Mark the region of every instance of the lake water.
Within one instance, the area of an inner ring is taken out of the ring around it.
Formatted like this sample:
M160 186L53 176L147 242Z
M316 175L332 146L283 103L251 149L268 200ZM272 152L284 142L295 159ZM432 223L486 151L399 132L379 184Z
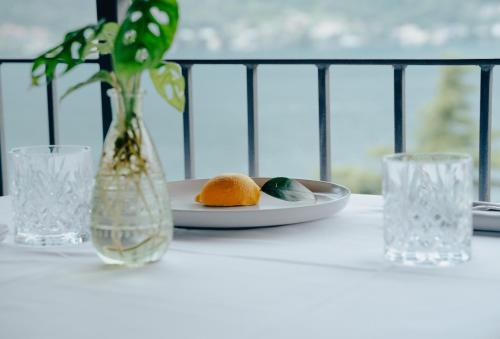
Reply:
M258 84L260 149L260 174L264 176L284 176L310 178L319 178L317 72L313 66L262 66L259 70ZM368 154L374 147L393 145L393 75L391 67L354 66L331 67L332 157L334 166L354 165L379 171L379 159ZM243 66L195 66L193 70L194 129L196 177L208 177L223 172L247 172L246 105L245 70ZM29 65L2 65L2 87L6 120L7 147L47 143L48 137L44 88L29 89ZM144 86L147 93L144 104L144 118L155 140L169 180L183 179L182 116L166 105L156 93L149 82L145 81ZM60 142L66 144L86 144L92 147L97 161L101 145L99 86L92 85L70 96L60 103ZM408 150L414 148L414 134L418 121L416 114L432 97L435 92L439 71L438 67L409 67L407 73ZM467 75L467 81L474 86L468 98L472 108L470 113L477 121L479 114L479 71L476 67ZM98 68L93 65L84 65L61 79L58 83L59 94L70 85L87 77ZM500 112L495 100L499 91L496 85L493 90L494 127L500 129ZM365 55L359 51L360 57L388 57L388 50L383 53L366 51ZM289 53L289 58L310 56L298 53ZM424 57L429 55L414 53L413 57ZM326 51L322 57L332 57ZM459 56L473 56L461 52ZM405 57L400 52L394 57ZM334 57L342 57L340 52Z

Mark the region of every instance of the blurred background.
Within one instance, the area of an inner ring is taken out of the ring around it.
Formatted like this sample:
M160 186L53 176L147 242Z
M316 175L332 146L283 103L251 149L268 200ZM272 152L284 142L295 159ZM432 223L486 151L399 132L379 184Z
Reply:
M166 58L479 58L497 58L500 54L500 3L489 0L471 0L457 4L456 0L395 1L391 0L362 1L358 0L259 0L245 1L223 0L178 0L181 8L181 22L175 42ZM335 67L330 68L331 89L333 181L349 186L355 192L380 193L380 156L393 150L393 91L391 67L350 66ZM317 80L316 68L309 66L264 66L259 68L259 90L260 173L264 176L285 176L318 179L319 175ZM408 151L462 151L478 156L479 112L479 69L472 67L407 67ZM196 177L208 177L223 172L247 172L245 69L241 66L196 66L193 70L193 89ZM33 57L59 42L66 31L97 21L94 0L24 0L14 2L0 1L0 57ZM48 143L45 88L30 88L29 65L9 65L2 65L1 75L6 125L7 147ZM101 131L99 85L93 85L76 92L60 103L61 142L67 144L85 144L93 147L97 163L101 145ZM183 179L182 116L169 107L156 95L150 83L145 82L147 94L144 105L145 119L155 140L169 180ZM500 157L496 140L500 134L499 89L494 82L493 92L494 166L500 168ZM98 66L85 64L58 81L58 90L61 94L67 87L91 75ZM500 201L500 175L496 168L493 172L492 198Z

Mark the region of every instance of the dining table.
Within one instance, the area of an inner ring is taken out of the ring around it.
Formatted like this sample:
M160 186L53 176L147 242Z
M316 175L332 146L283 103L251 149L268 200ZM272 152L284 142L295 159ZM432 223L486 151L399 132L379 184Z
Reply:
M327 338L434 339L451 338L500 339L500 237L475 235L472 241L472 259L467 263L451 267L412 267L395 265L383 259L383 200L381 196L353 194L344 210L326 219L284 226L237 230L176 229L168 251L159 262L136 268L119 267L102 263L90 242L70 247L29 247L14 244L12 228L5 242L0 243L0 339L109 339L154 338L189 339ZM12 227L12 211L9 196L0 198L0 223Z

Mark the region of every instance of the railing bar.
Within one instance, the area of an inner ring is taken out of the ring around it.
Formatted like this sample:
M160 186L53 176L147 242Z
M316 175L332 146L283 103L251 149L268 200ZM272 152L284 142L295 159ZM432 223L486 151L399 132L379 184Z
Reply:
M104 140L111 125L112 121L112 110L110 98L108 95L108 91L112 88L108 83L101 82L100 85L101 108L102 130L103 140ZM100 65L100 69L108 69L106 60L102 60L104 61Z
M184 170L186 179L190 179L195 177L194 148L193 118L192 93L192 69L191 65L182 64L182 74L185 80L185 89L184 93L185 97L185 105L183 115L183 134L184 156Z
M399 65L415 65L428 66L451 65L479 65L500 65L500 59L174 59L169 61L180 63L184 63L200 65L208 65L212 64L221 65L229 65L233 64L246 65L250 64L269 65L356 65L365 65L369 66L378 65L384 65L388 66Z
M394 145L394 149L395 153L401 153L406 151L406 125L405 102L405 65L394 65Z
M1 66L0 62L0 196L7 194L8 189L7 188L8 184L7 177L7 154L5 136L5 126L4 109L3 111L4 105L2 93L2 81Z
M47 101L48 126L49 138L49 145L56 145L59 141L59 132L58 109L58 102L56 84L56 80L54 79L51 80L47 79L46 91Z
M320 161L320 179L323 181L331 181L332 170L331 167L331 127L330 120L331 122L330 101L330 86L329 65L318 65L318 97L319 119L319 139Z
M255 64L264 65L317 65L321 64L328 65L383 65L390 66L394 65L423 66L450 66L454 65L459 66L477 66L500 65L500 59L495 58L493 59L171 59L167 60L181 64L202 65L208 65L212 64L221 65L230 65L234 64L241 65ZM5 58L0 60L3 63L32 63L34 59L19 59ZM99 63L99 59L87 59L84 63Z
M388 66L399 65L426 66L465 65L500 65L500 59L175 59L169 61L180 63L186 63L196 65L208 65L212 64L221 65L229 65L233 64L246 65L250 64L269 65L357 65L384 65Z
M111 87L108 83L101 82L100 85L101 107L102 128L103 138L104 140L112 122L112 110L110 98L107 93ZM104 19L108 21L118 21L118 9L117 0L108 1L106 0L96 0L96 8L97 20ZM112 71L112 61L110 55L103 55L96 59L86 60L86 62L93 63L97 62L101 70Z
M251 177L257 177L259 174L259 145L258 122L258 106L257 69L258 65L246 65L247 95L247 122L248 144L248 172Z
M0 63L34 63L32 62L36 59L32 58L7 58L9 59L0 58ZM88 64L98 63L99 61L99 59L95 58L97 59L87 59L82 63L90 63Z
M491 95L492 81L492 73L493 65L481 67L480 86L480 124L479 147L479 200L486 201L490 201L491 159L491 125L492 113L491 109L492 99Z

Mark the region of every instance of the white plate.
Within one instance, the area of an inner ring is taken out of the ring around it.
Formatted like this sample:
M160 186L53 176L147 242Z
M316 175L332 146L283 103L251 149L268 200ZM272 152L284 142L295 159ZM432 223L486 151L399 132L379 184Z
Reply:
M317 197L316 202L289 202L274 198L266 194L261 194L260 204L253 206L229 207L207 207L195 202L194 199L208 179L197 179L173 182L169 182L169 189L171 194L174 223L176 227L196 228L248 228L273 226L305 222L323 218L333 215L344 208L350 196L350 191L345 187L332 183L310 180L297 180L313 191ZM260 187L270 178L253 178Z

